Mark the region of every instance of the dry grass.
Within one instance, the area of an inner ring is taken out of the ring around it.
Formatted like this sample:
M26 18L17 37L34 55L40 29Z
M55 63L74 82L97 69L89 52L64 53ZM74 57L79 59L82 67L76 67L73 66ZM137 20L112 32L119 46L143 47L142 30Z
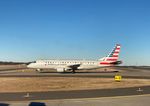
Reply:
M19 69L26 68L26 65L0 65L0 71L9 70Z
M128 87L143 86L150 85L150 80L142 79L143 80L135 79L124 79L120 82L115 82L114 79L108 78L81 78L59 77L47 77L25 78L13 78L10 77L6 78L0 78L0 92L27 92L44 91L51 91L68 90L75 90L92 89L104 89L119 88Z

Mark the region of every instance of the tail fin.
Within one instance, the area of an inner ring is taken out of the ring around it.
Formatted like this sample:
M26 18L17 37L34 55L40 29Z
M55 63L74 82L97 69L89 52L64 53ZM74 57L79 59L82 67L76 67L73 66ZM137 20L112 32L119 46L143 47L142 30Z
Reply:
M105 65L114 64L119 64L122 62L118 61L118 60L121 47L121 45L120 44L116 44L116 45L113 49L108 55L109 56L104 57L100 63L101 64L107 64Z

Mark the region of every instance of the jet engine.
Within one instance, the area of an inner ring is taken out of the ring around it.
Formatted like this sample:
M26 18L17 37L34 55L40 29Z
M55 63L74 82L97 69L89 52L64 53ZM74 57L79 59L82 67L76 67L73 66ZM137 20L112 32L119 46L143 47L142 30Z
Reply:
M65 68L57 68L57 70L56 68L57 72L65 72Z

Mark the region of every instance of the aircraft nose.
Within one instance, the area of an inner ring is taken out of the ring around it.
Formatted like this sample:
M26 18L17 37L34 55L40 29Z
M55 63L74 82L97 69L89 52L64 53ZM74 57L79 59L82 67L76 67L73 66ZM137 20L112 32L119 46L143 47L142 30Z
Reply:
M33 64L29 64L28 66L27 64L27 68L31 68L31 65Z

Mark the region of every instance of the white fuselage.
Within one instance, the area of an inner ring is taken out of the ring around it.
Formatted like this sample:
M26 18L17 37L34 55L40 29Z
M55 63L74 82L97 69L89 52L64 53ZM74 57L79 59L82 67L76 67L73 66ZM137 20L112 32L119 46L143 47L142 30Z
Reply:
M28 65L29 68L42 69L62 69L67 70L71 69L70 66L76 66L76 65L78 66L77 69L89 69L98 68L102 66L106 66L107 65L102 65L98 64L100 63L99 61L87 60L37 60L37 61Z

